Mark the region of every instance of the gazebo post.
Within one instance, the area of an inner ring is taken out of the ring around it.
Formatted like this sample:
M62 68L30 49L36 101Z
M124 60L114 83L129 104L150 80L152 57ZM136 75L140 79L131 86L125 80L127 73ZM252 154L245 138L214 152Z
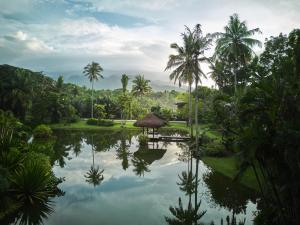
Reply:
M153 139L154 137L154 127L153 129Z

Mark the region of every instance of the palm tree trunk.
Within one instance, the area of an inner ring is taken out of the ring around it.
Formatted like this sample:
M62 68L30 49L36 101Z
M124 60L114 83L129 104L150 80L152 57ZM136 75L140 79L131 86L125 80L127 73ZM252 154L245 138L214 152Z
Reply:
M92 101L91 114L91 118L93 118L93 97L94 87L93 89L94 83L94 78L92 81Z
M198 152L199 148L199 136L198 121L198 94L197 90L198 86L198 78L196 78L195 83L196 81L195 90L195 123L196 137L195 135L196 141L195 139L196 145L196 153Z
M236 59L234 63L234 92L236 95L237 87L237 73L238 67L237 56Z
M237 86L237 76L236 71L235 69L234 76L234 88L236 94Z
M198 190L198 176L199 160L198 156L199 146L199 137L198 120L198 94L197 90L198 86L198 77L196 77L195 82L196 82L195 87L195 126L196 132L195 136L196 148L195 152L196 154L196 169L195 173L196 179L195 196L195 207L196 207L198 202L197 198ZM197 220L196 223L194 224L197 224Z
M189 124L191 133L191 137L193 137L193 130L192 115L192 90L191 83L189 83Z

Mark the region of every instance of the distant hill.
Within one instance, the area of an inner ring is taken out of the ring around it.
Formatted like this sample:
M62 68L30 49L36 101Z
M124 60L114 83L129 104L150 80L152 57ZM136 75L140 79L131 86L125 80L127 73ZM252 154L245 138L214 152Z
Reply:
M94 85L95 89L109 89L113 90L116 89L121 88L121 80L120 82L122 72L118 71L104 71L104 79L97 81ZM185 88L180 88L176 85L171 82L165 81L158 79L162 75L158 73L145 72L139 74L145 74L145 78L151 80L151 85L154 91L174 90L179 91L185 91ZM88 79L82 74L77 74L79 73L74 71L72 72L65 72L61 74L64 76L65 83L66 82L72 83L81 86L85 86L89 87L90 83ZM138 73L133 71L126 72L130 79L128 84L129 90L132 85L132 81ZM49 76L55 79L62 73L54 72L48 72Z
M95 82L94 89L108 89L112 90L121 88L121 80L120 82L121 77L120 72L112 71L107 71L104 74L104 79ZM184 88L180 88L177 86L172 84L172 82L168 82L159 80L152 80L148 78L153 77L155 78L159 76L159 74L149 74L149 71L145 77L145 78L151 80L151 86L154 91L159 91L170 90L183 91L187 90ZM80 86L84 86L89 87L90 83L88 79L83 75L72 75L76 73L76 72L63 73L65 83L72 83ZM25 68L21 68L9 65L3 64L5 65L0 65L0 75L5 76L11 74L15 74L16 69L23 69ZM51 72L44 74L44 72L42 73L45 77L49 77L49 81L52 79L56 80L61 73L57 73ZM127 73L129 77L129 82L128 87L131 88L132 84L132 80L134 79L135 75L129 75L132 74L138 74L131 71ZM39 72L34 72L29 69L24 69L29 72L34 76L39 76L42 74Z

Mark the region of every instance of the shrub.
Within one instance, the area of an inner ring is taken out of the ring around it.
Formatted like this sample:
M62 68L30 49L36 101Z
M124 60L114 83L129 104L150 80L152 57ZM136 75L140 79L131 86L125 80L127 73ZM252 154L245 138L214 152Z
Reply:
M144 135L145 134L140 134L138 137L139 145L142 146L147 146L148 144L149 139L148 136Z
M89 118L86 123L89 125L107 126L112 126L114 125L114 121L112 120L103 119Z
M99 119L98 121L98 125L101 126L113 126L114 125L114 121L113 120L109 120Z
M28 203L34 204L34 202L42 202L46 201L50 197L55 196L58 190L57 185L59 181L53 174L51 171L51 167L48 159L45 155L36 153L28 153L24 162L23 166L18 169L12 174L11 179L11 190L18 198L21 201L30 202Z
M98 125L98 119L94 118L89 118L86 123L89 125Z
M229 152L225 150L224 146L220 143L215 141L208 143L204 145L205 153L206 156L217 157L222 157L229 156L230 154Z
M50 127L46 125L42 124L40 125L39 125L34 129L33 134L35 138L48 138L52 136L52 131Z
M54 138L49 138L51 139L43 140L39 139L35 139L30 143L28 147L30 151L34 152L39 153L45 154L47 156L51 159L55 158L55 155L54 146L56 142L56 139Z

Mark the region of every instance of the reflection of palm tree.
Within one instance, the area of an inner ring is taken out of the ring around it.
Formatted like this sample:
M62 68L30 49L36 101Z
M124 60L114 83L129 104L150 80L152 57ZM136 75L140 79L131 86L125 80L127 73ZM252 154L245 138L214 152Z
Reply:
M144 177L144 172L150 172L149 168L148 170L148 165L149 165L146 161L140 158L136 157L135 156L132 160L133 166L136 167L132 170L137 174L135 175L141 176L143 175Z
M183 171L181 177L179 174L178 176L180 180L180 182L176 184L180 186L180 190L184 192L185 192L186 195L189 195L191 202L191 195L195 193L196 185L196 177L194 176L190 170L188 173L185 171Z
M82 148L80 141L79 143L75 143L73 146L73 151L76 156L76 157L80 154L81 150L81 146Z
M95 167L94 162L94 149L93 138L93 134L92 137L92 153L93 163L90 169L84 177L86 178L86 182L87 182L94 185L94 187L98 185L103 181L104 177L103 175L104 169L100 171L99 168L99 166Z
M95 169L94 164L87 173L87 174L83 176L86 178L86 182L87 182L94 185L94 187L98 185L103 181L104 177L103 174L104 170L103 168L100 172L99 169L99 167L96 167Z
M129 162L128 157L132 155L131 154L129 150L128 151L128 147L130 146L126 145L126 139L121 139L121 142L118 149L117 150L117 159L121 159L122 161L122 166L125 171L129 166Z
M169 209L172 214L175 218L165 217L166 220L168 224L173 225L188 225L199 224L198 221L199 219L203 217L206 212L207 211L201 211L198 213L199 207L200 209L201 202L198 203L195 208L193 208L191 203L188 204L188 208L186 209L184 209L182 203L181 198L179 198L179 205L178 207L174 207L170 206Z

